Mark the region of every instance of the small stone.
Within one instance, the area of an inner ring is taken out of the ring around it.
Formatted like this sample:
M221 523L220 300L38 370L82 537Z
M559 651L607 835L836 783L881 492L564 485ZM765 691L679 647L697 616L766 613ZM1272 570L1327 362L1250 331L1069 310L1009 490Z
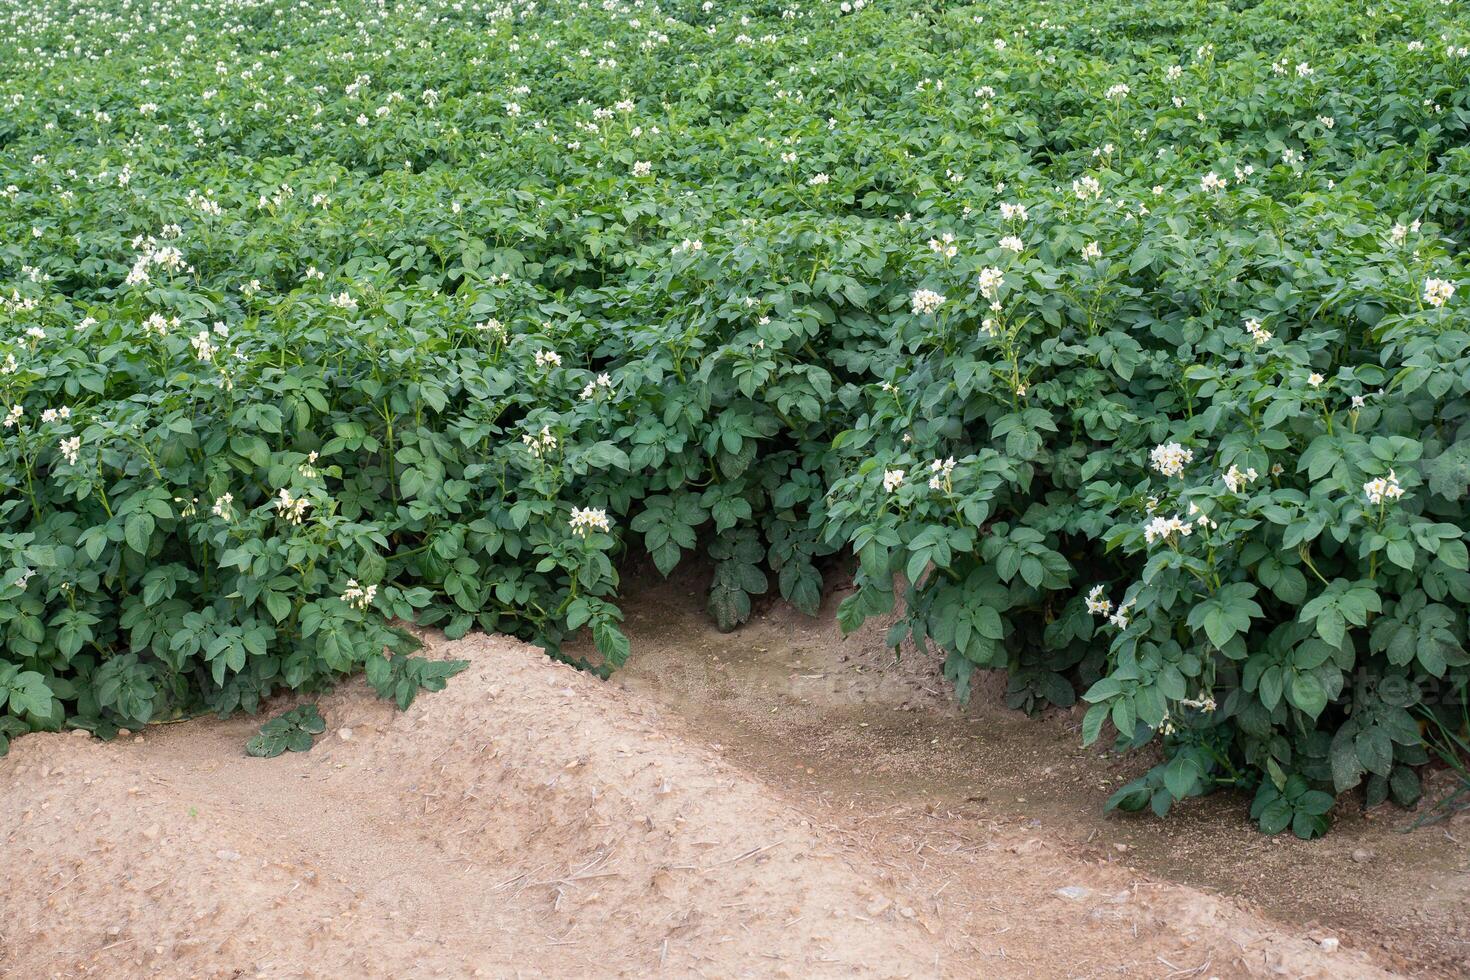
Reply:
M904 907L900 909L900 915L907 919L913 919L916 915L916 911L911 907Z
M1118 842L1113 845L1115 850L1120 853L1125 853L1131 849L1129 844Z
M1073 901L1079 901L1084 899L1090 894L1090 890L1086 887L1075 885L1058 888L1055 893L1059 897Z
M353 730L350 728L340 728L337 733L340 738L345 741L351 741L353 737Z
M1371 850L1360 848L1354 850L1351 855L1351 859L1356 863L1366 863L1372 860L1375 855Z
M144 829L143 834L148 840L157 840L161 832L161 828L159 824L155 823Z
M221 860L233 862L239 860L241 856L238 852L222 849L216 852L216 857Z
M1320 948L1326 953L1333 953L1337 951L1340 943L1338 938L1329 936L1324 938L1319 941Z

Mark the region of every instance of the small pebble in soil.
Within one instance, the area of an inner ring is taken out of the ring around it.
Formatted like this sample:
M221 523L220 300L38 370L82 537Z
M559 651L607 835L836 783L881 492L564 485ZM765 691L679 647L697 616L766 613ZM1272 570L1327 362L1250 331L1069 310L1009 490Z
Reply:
M1057 889L1055 893L1059 897L1074 901L1079 901L1086 898L1090 894L1090 890L1086 887L1075 885L1071 885Z
M1351 855L1351 859L1356 863L1366 863L1372 860L1375 853L1367 849L1360 848L1354 850Z

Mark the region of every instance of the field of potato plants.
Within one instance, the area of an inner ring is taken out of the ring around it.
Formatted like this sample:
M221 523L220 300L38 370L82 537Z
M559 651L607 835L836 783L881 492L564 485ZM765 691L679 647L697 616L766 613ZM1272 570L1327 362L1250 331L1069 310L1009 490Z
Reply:
M401 704L454 669L417 658L396 623L513 634L604 674L630 656L617 595L625 561L713 569L708 612L730 630L768 593L815 612L828 568L852 571L842 626L902 609L888 640L939 648L960 699L977 668L1008 671L1010 703L1030 711L1085 701L1084 740L1162 748L1161 763L1108 802L1164 815L1176 801L1226 787L1245 792L1262 831L1323 834L1334 804L1416 803L1428 732L1464 737L1470 519L1470 20L1462 0L840 2L355 0L0 0L0 743L29 731L79 727L105 737L155 720L255 708L274 690L318 690L356 672ZM562 647L584 629L596 644L592 663Z

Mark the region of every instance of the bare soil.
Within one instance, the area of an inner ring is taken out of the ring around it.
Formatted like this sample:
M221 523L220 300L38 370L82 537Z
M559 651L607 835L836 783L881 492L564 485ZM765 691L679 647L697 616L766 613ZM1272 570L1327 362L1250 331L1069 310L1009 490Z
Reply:
M319 701L330 728L311 752L267 760L244 757L243 743L260 719L194 720L105 744L77 734L24 736L0 766L0 974L9 977L390 977L414 976L1161 977L1454 975L1464 969L1467 863L1464 825L1400 836L1400 814L1350 819L1326 841L1309 845L1263 837L1246 827L1238 801L1206 802L1164 822L1102 817L1104 792L1135 766L1079 750L1072 714L1025 720L981 689L970 713L954 708L929 662L912 654L896 665L875 628L842 641L828 615L811 620L775 604L737 634L713 632L687 579L630 596L634 661L609 684L576 672L511 639L479 636L452 643L429 635L426 655L468 658L471 668L400 714L356 681Z
M1417 976L1470 976L1470 812L1436 825L1412 829L1420 815L1386 804L1364 813L1360 799L1343 798L1329 836L1313 842L1260 834L1248 818L1249 796L1222 794L1183 802L1166 818L1104 812L1106 797L1157 760L1146 754L1125 757L1081 745L1081 707L1032 718L1004 706L1005 678L976 679L968 708L957 705L936 657L906 644L896 653L884 645L888 622L873 623L845 638L834 621L842 589L830 592L819 617L809 617L775 601L734 634L717 633L703 613L701 581L643 582L630 593L628 630L639 656L612 681L665 705L772 787L866 812L922 815L930 827L973 828L1031 837L1076 860L1127 870L1156 884L1177 883L1227 900L1296 935L1338 939L1341 948L1362 950L1383 967ZM1426 802L1449 792L1451 773L1426 773Z

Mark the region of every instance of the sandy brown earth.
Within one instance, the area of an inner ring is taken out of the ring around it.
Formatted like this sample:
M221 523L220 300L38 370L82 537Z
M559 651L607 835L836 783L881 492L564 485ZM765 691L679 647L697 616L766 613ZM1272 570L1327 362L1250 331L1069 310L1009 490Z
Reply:
M1260 834L1248 817L1249 796L1223 793L1184 802L1166 819L1103 811L1109 793L1157 761L1147 751L1123 757L1080 745L1081 708L1031 718L1003 706L1004 677L981 681L967 710L956 706L934 656L904 645L899 660L884 644L886 623L874 623L845 638L834 622L840 580L818 618L803 616L781 603L769 603L739 632L722 636L708 624L698 578L630 585L628 629L639 655L613 682L661 704L702 738L720 740L723 752L770 785L802 798L819 798L857 813L887 813L959 834L979 825L1003 835L1020 835L1074 859L1126 868L1143 880L1187 885L1250 909L1289 933L1339 942L1341 948L1367 951L1379 965L1413 976L1470 977L1470 811L1438 824L1415 827L1424 815L1386 804L1363 813L1360 796L1341 799L1328 837L1312 842ZM1441 798L1453 788L1453 773L1425 771L1427 801Z
M321 702L331 731L312 752L263 761L242 755L249 720L196 720L105 745L77 734L22 737L0 765L0 838L4 843L1 967L7 976L582 976L666 974L677 976L1383 976L1365 952L1344 948L1334 954L1223 899L1061 852L1040 838L972 822L868 810L819 796L792 799L688 734L650 699L583 676L507 639L480 637L429 648L473 661L448 689L399 714L355 683Z

